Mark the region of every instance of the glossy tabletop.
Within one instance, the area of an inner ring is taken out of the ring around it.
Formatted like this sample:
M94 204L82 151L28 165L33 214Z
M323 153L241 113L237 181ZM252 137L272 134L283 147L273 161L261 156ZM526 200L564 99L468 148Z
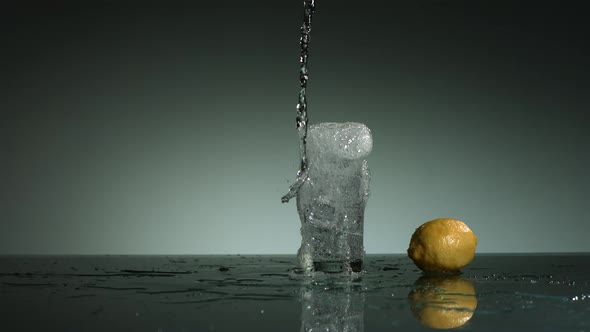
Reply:
M352 276L318 274L312 277L301 274L294 256L0 256L0 320L2 327L17 331L334 331L368 332L375 331L423 331L437 329L455 329L481 331L590 331L590 254L479 254L459 276L424 276L405 255L367 255L363 272Z

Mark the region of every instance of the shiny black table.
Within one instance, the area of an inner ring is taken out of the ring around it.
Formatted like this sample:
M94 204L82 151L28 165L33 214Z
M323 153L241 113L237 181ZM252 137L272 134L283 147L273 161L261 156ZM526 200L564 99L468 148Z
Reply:
M0 321L4 330L21 331L338 331L421 331L437 329L455 329L481 331L590 331L590 254L477 254L473 262L458 276L424 276L405 255L367 255L363 272L352 276L319 273L313 277L305 276L297 269L296 256L0 256Z

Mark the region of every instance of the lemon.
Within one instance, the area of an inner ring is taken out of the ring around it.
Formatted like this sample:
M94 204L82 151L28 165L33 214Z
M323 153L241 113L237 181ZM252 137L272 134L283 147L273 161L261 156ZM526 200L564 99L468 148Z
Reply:
M458 276L434 277L423 277L416 281L415 285L419 286L411 292L408 296L411 309L414 315L421 323L432 328L443 329L449 329L461 326L471 319L477 306L476 292L471 282Z
M458 220L447 218L439 218L427 222L418 227L413 234L407 251L408 255L420 270L431 272L454 272L458 271L470 263L474 256L477 243L477 238L468 226L463 222Z

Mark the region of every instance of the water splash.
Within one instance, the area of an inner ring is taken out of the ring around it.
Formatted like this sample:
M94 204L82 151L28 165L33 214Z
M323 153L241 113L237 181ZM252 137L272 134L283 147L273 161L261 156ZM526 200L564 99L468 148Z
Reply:
M296 181L290 187L288 193L280 199L284 204L296 195L300 188L307 179L307 168L306 145L308 126L307 103L306 91L307 89L307 82L309 77L307 64L309 55L309 48L312 18L315 7L315 0L304 0L304 16L303 23L301 27L300 50L300 70L299 75L300 87L296 121L299 135L300 155L300 168L297 173Z

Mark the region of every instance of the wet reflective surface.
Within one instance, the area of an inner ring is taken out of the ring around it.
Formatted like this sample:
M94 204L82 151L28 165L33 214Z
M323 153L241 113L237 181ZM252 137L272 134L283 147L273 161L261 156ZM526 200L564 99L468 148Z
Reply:
M312 331L423 331L437 329L454 329L484 331L590 331L590 255L477 255L473 262L459 276L424 276L405 255L367 255L364 272L352 277L320 274L312 278L298 274L296 256L0 256L0 315L3 328L22 331L44 330L57 331Z

